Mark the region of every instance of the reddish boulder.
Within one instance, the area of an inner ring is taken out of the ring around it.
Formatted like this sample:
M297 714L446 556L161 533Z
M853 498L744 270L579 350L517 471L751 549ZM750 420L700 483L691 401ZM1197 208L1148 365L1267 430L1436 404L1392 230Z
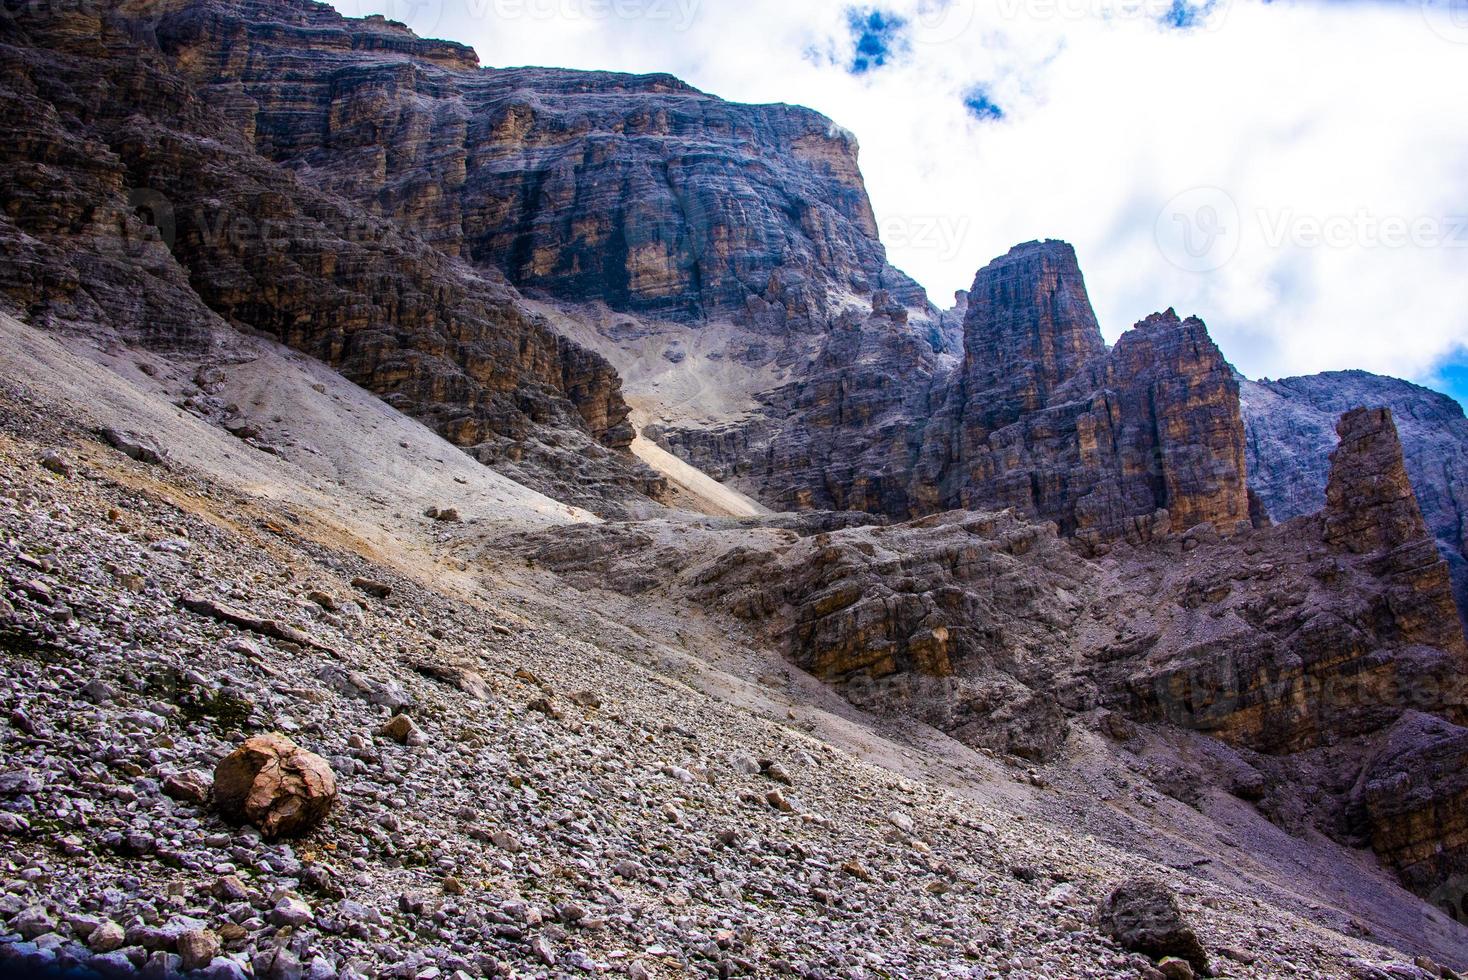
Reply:
M268 839L300 835L313 829L323 821L339 797L334 774L324 759L299 747L284 735L268 734L250 738L217 765L214 778L215 801L220 811L228 820L253 824Z

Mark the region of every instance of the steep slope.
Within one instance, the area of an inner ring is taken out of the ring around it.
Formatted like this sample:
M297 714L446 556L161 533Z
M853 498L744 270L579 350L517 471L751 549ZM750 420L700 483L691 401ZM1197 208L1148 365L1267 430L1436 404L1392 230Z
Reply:
M1120 883L1142 874L1172 885L1201 940L1230 976L1414 977L1413 956L1468 962L1461 928L1420 906L1347 853L1319 841L1293 841L1237 814L1207 815L1159 794L1142 770L1080 732L1074 764L1016 770L919 730L891 726L770 678L780 660L687 605L668 623L525 567L485 523L529 533L560 523L525 490L500 514L467 508L465 525L383 517L372 486L318 483L330 474L434 472L437 455L472 485L408 483L415 500L513 489L368 394L276 345L245 341L222 381L232 392L252 391L259 361L315 415L273 456L172 402L189 375L152 350L61 348L50 335L3 321L5 371L0 373L0 642L4 642L0 820L10 862L0 878L0 971L90 968L105 976L162 975L201 960L218 976L562 973L948 976L978 971L1125 978L1154 968L1089 925L1092 910ZM300 842L271 841L226 822L192 790L245 733L276 728L329 760L344 795L325 826ZM162 465L137 462L96 440L97 427L143 424L170 454ZM298 632L307 646L201 613L212 602ZM416 720L408 745L380 733L390 704ZM1303 855L1335 870L1327 882L1286 870ZM238 406L263 427L284 402ZM688 522L663 539L689 541L705 529Z
M587 518L555 512L319 364L261 340L234 341L216 384L241 402L236 418L277 431L278 454L265 452L208 417L174 404L193 376L176 353L58 344L53 334L0 320L0 549L1 829L9 861L0 879L0 971L91 968L103 976L162 975L202 961L217 975L421 975L430 970L488 976L593 970L632 976L682 973L948 976L976 970L1124 978L1152 968L1087 925L1091 911L1118 883L1143 874L1176 887L1190 922L1236 977L1265 979L1295 967L1320 977L1374 976L1419 954L1462 960L1459 927L1416 908L1368 869L1344 867L1353 903L1242 857L1203 867L1182 828L1204 817L1108 767L1107 785L1130 785L1147 806L1120 799L1098 811L1093 787L1035 789L1026 773L759 679L780 662L685 606L671 628L588 593L553 588L504 549L501 536ZM343 796L325 826L301 842L270 841L226 822L191 790L244 735L273 728L326 757ZM429 499L464 507L465 524L393 518L357 473L403 483L402 509ZM168 455L162 465L137 462L97 440L96 429L145 425ZM304 645L198 612L213 603L297 631ZM409 745L380 734L390 704L416 720ZM720 645L741 649L751 665L732 675L709 658ZM300 422L275 418L289 404L310 407ZM279 390L259 390L265 369Z
M633 437L616 375L601 358L558 336L521 306L512 288L490 274L474 272L396 226L341 198L312 187L254 151L250 126L228 115L238 102L200 96L151 40L162 23L133 17L127 4L107 3L74 10L28 5L0 24L5 128L1 232L15 261L6 264L2 286L10 303L34 322L83 323L93 333L184 349L199 347L225 325L261 332L327 361L485 460L516 469L520 477L568 498L615 509L618 499L659 490L657 479L625 452Z
M1464 519L1468 512L1468 426L1462 407L1452 398L1406 382L1352 370L1278 381L1240 382L1247 430L1250 485L1275 520L1287 520L1319 508L1324 500L1329 455L1336 443L1333 418L1357 405L1390 407L1400 432L1408 473L1425 518L1451 568L1460 607L1468 617L1468 540Z

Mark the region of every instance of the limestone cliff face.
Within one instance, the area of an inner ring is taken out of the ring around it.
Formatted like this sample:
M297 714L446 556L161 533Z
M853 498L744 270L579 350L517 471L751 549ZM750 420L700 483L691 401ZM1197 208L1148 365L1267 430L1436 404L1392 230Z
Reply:
M1404 452L1407 472L1424 517L1452 573L1460 610L1468 610L1468 433L1463 408L1452 398L1406 382L1354 370L1276 381L1241 383L1246 428L1250 483L1274 520L1282 521L1318 510L1324 503L1331 453L1339 440L1334 425L1341 414L1361 405L1390 407Z
M1326 493L1325 541L1333 546L1359 553L1394 549L1408 543L1427 539L1428 533L1407 474L1399 438L1390 409L1362 407L1345 414L1336 429L1341 441L1334 453Z
M927 307L921 288L888 265L859 169L855 139L818 114L799 107L735 105L706 95L667 75L635 76L547 69L482 69L462 46L420 40L375 21L345 20L323 4L258 0L242 5L202 2L184 4L158 22L159 42L195 83L229 105L262 154L297 171L304 181L362 203L449 255L502 269L516 286L570 299L688 318L741 313L781 269L816 281L804 319L824 309L827 291L863 294L886 288L911 307Z
M1137 542L1210 522L1224 534L1251 520L1238 382L1200 320L1181 320L1170 311L1145 320L1108 350L1095 320L1074 251L1062 242L1023 244L981 271L965 300L964 359L956 364L894 323L878 301L869 314L851 314L834 324L798 380L765 395L763 416L731 427L661 430L658 437L673 450L780 507L853 509L906 518L958 508L1014 508L1024 516L1052 522L1098 551L1117 539Z
M218 28L210 50L243 59L229 25L195 4L147 11L146 22L129 16L127 6L102 4L78 12L31 6L0 25L5 43L3 182L4 235L18 259L3 275L7 299L34 321L80 323L146 342L202 350L211 332L232 328L261 331L320 358L480 457L539 487L593 506L658 488L653 477L622 452L632 439L618 378L604 360L563 340L521 306L513 288L489 271L477 274L391 222L307 182L256 152L260 121L217 91L202 94L178 69L204 55L191 48L177 62L149 39L173 37L174 17L198 30ZM453 59L446 50L377 23L351 39L351 49ZM241 5L236 13L275 17L263 29L293 35L302 29L288 15L316 16L314 5ZM342 38L306 31L315 45L341 47Z
M920 472L931 493L929 508L1007 506L1057 525L1098 547L1118 538L1142 540L1156 531L1181 531L1206 522L1228 532L1249 519L1244 440L1237 385L1230 368L1198 319L1181 320L1170 311L1148 318L1122 337L1112 351L1105 348L1070 248L1058 242L1022 247L978 275L968 313L965 363L950 385L938 423L926 433Z
M1103 561L1086 558L1049 523L1028 522L1012 513L953 512L886 526L850 526L811 513L738 528L638 525L581 527L521 546L537 563L593 587L683 597L757 632L799 665L869 711L916 717L974 746L1037 761L1060 758L1076 725L1093 725L1140 752L1145 739L1181 739L1203 758L1222 752L1231 768L1226 776L1205 766L1188 778L1244 794L1289 831L1315 828L1351 845L1371 846L1424 895L1468 867L1462 760L1468 741L1468 647L1454 610L1446 567L1402 492L1406 473L1389 414L1367 410L1344 417L1328 508L1278 526L1238 528L1226 538L1209 522L1133 545L1117 541Z
M1074 250L1061 242L1023 244L980 271L968 296L965 320L965 353L962 375L965 394L964 423L991 433L1046 407L1055 391L1106 350Z

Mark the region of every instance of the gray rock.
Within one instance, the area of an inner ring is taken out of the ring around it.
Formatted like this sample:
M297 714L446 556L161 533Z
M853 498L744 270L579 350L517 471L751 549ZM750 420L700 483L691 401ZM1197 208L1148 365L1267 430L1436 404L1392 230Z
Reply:
M1194 931L1184 919L1175 897L1167 886L1157 881L1139 878L1129 881L1115 889L1101 905L1098 915L1098 928L1124 948L1160 960L1173 956L1187 962L1202 976L1211 976L1207 954Z
M103 438L109 445L133 459L147 464L156 465L164 463L169 455L153 437L128 430L123 430L112 428L104 428L101 434Z
M271 922L278 926L287 926L298 928L314 921L314 914L311 908L304 902L299 899L289 897L280 900L272 910L269 917Z
M42 454L39 461L41 466L49 471L66 478L72 477L75 472L75 465L65 453L57 449L51 449Z
M10 771L0 775L0 796L9 797L19 797L32 796L41 792L44 788L44 782L33 773L28 771Z
M293 952L283 947L276 947L256 953L252 959L252 965L255 976L261 980L301 980L303 973L302 965Z
M26 939L33 940L40 936L54 931L57 925L55 918L42 907L31 907L20 913L12 923L13 929Z
M88 968L106 978L124 978L136 976L138 970L124 950L116 950L103 953L92 957L88 962Z
M83 686L80 693L89 701L94 704L104 704L113 700L115 693L111 686L101 680L95 679Z

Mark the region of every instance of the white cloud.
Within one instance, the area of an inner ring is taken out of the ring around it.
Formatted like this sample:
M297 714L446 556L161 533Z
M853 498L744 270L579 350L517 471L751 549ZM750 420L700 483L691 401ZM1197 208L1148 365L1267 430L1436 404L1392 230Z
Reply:
M1158 24L1167 0L882 0L867 4L908 18L910 44L883 68L855 77L841 63L852 52L846 2L807 0L336 0L344 13L385 12L423 32L472 43L489 66L534 64L676 74L704 90L738 101L803 103L827 114L861 141L863 167L893 262L923 282L939 302L971 282L975 269L1021 240L1055 236L1075 243L1104 327L1111 338L1149 312L1169 306L1204 317L1227 354L1248 374L1268 377L1353 366L1426 381L1442 361L1468 347L1468 223L1468 173L1468 23L1459 0L1428 0L1440 5L1220 1L1200 24L1183 31ZM1005 113L1003 121L978 122L967 114L962 99L979 85Z

